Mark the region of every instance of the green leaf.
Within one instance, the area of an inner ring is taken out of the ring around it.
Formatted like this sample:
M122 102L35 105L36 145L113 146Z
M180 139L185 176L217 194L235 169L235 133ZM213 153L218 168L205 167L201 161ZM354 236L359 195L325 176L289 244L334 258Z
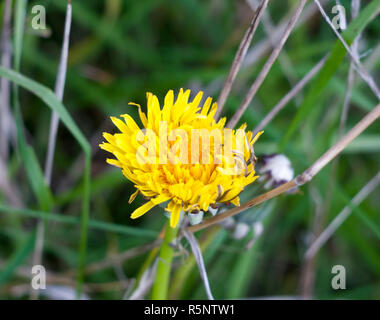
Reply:
M0 76L7 78L22 87L28 90L40 98L49 107L59 115L61 120L79 143L86 155L91 153L91 148L89 143L71 117L64 106L57 98L53 91L50 89L27 77L26 77L19 73L9 69L0 66Z

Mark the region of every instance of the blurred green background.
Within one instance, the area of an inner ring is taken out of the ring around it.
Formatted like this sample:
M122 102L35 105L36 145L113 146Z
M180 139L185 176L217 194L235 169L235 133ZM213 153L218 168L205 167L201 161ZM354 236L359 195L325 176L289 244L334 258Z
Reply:
M107 0L73 1L73 18L66 85L63 104L92 146L91 199L86 265L107 261L113 255L153 241L166 221L160 208L153 210L140 219L131 221L129 214L143 202L140 197L130 206L127 201L134 188L118 169L106 164L105 159L108 155L98 147L104 131L116 132L109 118L126 112L137 117L137 108L126 105L131 101L145 105L145 92L154 92L162 102L165 93L170 89L191 88L193 93L200 90L217 99L237 48L253 14L248 2L241 0L143 0L139 1ZM250 240L250 235L241 240L233 239L229 230L217 229L199 234L212 290L217 299L284 296L299 297L309 293L316 298L339 298L380 299L380 200L378 188L356 208L310 264L305 261L304 254L315 234L316 218L322 217L322 229L338 214L361 188L380 170L380 124L378 120L344 151L334 170L331 164L297 194L287 194L239 215L238 219L264 217L264 232L249 250L245 246ZM296 173L300 173L309 166L337 140L350 60L345 57L316 99L294 124L293 119L308 95L315 90L316 81L311 81L266 128L255 149L258 156L282 151L290 159ZM43 264L51 275L47 283L74 287L80 235L79 218L82 207L83 152L65 126L61 124L58 133L52 181L53 204L50 211L58 214L53 222L49 220L44 240ZM299 23L242 120L252 130L283 96L326 54L332 50L337 38L316 9L313 1L309 1ZM31 210L44 211L38 203L25 171L25 159L13 148L7 166L10 179L21 196L25 209L17 211L2 208L0 215L0 298L28 298L30 278L36 221ZM28 2L20 72L49 88L54 88L61 48L66 6L65 0L41 0ZM150 253L146 252L85 275L85 291L89 298L116 299L126 298ZM46 155L51 112L41 100L26 90L20 88L20 103L27 141L33 148L42 169ZM226 105L224 115L228 117L233 115L270 53L269 35L260 24ZM205 299L206 295L194 260L178 249L170 298ZM380 56L379 52L380 20L377 16L364 30L359 45L362 60L376 80L380 75ZM347 123L349 129L378 103L365 83L356 76ZM270 1L267 11L274 29L287 20L298 1ZM36 3L46 7L47 31L36 31L31 28L32 8ZM347 274L347 290L331 289L332 265L345 265ZM242 199L247 200L260 193L256 185L245 189ZM346 9L348 24L351 20L351 1L340 1ZM314 282L305 290L304 272L314 277ZM323 1L325 10L330 14L335 1ZM10 206L9 200L0 192L0 204ZM4 0L0 5L1 17L4 9ZM363 8L372 1L361 1ZM185 251L191 249L184 242Z

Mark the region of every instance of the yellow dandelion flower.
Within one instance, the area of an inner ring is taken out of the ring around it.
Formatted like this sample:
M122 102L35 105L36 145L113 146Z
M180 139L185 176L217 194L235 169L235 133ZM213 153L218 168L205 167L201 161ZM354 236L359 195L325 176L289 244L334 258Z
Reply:
M255 174L255 158L253 145L263 132L259 132L255 137L250 131L245 131L246 125L241 126L238 130L225 129L226 118L215 121L214 116L218 105L208 97L201 108L199 105L204 94L200 91L193 100L189 102L190 90L185 91L181 89L175 101L172 89L166 95L161 109L157 96L147 92L147 114L143 112L140 105L132 103L129 104L137 106L142 125L141 129L128 113L120 116L123 120L114 117L110 118L120 132L115 134L104 133L105 142L100 145L101 148L113 154L117 159L107 159L107 163L121 168L126 178L133 182L137 190L130 196L129 203L133 201L139 193L150 200L131 213L131 219L138 218L157 205L167 203L166 210L170 215L170 227L176 227L182 214L188 212L207 211L209 207L221 203L231 203L239 207L239 195L246 186L259 178Z

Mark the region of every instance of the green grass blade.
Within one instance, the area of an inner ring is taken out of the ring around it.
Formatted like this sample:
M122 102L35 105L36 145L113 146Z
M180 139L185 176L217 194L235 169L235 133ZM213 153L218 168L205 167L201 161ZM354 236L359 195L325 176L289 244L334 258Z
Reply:
M4 77L12 81L18 85L28 90L37 96L46 103L46 105L59 114L61 120L72 134L78 142L86 154L90 154L91 148L87 140L73 120L69 113L67 111L63 104L59 101L53 91L46 87L27 77L26 77L19 73L12 70L6 68L0 67L0 76Z

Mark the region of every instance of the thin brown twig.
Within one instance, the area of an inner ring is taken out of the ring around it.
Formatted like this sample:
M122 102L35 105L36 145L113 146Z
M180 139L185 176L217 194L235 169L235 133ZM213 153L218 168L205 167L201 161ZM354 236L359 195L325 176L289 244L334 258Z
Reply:
M248 51L245 58L242 63L242 68L250 68L255 64L269 51L273 48L273 43L277 43L281 38L285 30L292 13L285 15L280 22L273 30L271 33L271 38L267 37L261 40L250 49ZM304 23L308 21L318 12L318 9L315 5L311 4L306 6L302 14L299 18L294 30L298 28ZM205 90L208 94L208 96L212 96L215 92L219 91L224 79L220 77L218 77L209 84ZM324 4L330 0L321 0L321 3Z
M301 186L308 182L333 159L339 154L340 154L345 147L358 136L376 120L380 117L380 103L375 108L360 120L352 129L327 151L311 166L301 174L294 179L274 189L246 202L239 207L236 207L226 211L212 218L206 220L202 223L188 228L188 232L195 232L201 230L217 223L227 218L235 215L250 208L275 197L298 186Z
M271 68L276 60L295 25L307 1L308 0L300 0L300 3L295 12L290 20L288 25L281 39L275 48L272 52L258 76L252 85L242 103L236 112L230 120L227 125L228 128L232 128L236 126L236 125L251 102L258 90L261 86L268 74Z
M269 0L262 0L254 15L252 19L249 27L243 37L240 44L235 56L228 75L226 79L218 99L218 107L215 115L215 119L219 118L221 114L226 101L228 96L230 92L234 81L241 66L243 60L245 56L255 33L259 24L261 18L268 4Z
M247 68L251 67L259 60L268 52L273 48L272 42L278 43L282 36L285 31L286 27L291 16L291 13L285 16L278 25L272 32L272 38L266 38L262 40L256 44L249 50L243 63L243 67ZM318 8L312 3L306 6L296 25L294 31L304 23L310 21L314 15L318 12ZM329 2L331 0L322 0L321 3L324 4Z
M282 50L278 58L279 63L284 74L291 86L294 86L297 79L292 61L290 59L285 50ZM271 42L273 49L277 43L274 38L273 35L275 28L271 18L270 13L267 11L263 13L262 22L263 28L266 35ZM258 5L258 0L245 0L254 11Z
M251 68L255 64L269 51L273 48L273 43L277 43L281 38L285 30L289 20L291 16L291 12L283 17L279 24L275 27L271 33L271 38L266 37L262 40L259 41L250 49L248 51L245 58L242 63L242 68ZM298 28L303 24L311 19L318 12L318 8L313 4L309 4L311 5L306 6L302 14L299 18L294 30ZM216 77L207 87L204 91L208 93L208 96L211 96L215 94L215 92L219 91L223 83L224 78L220 77ZM321 3L324 4L330 0L321 0Z

